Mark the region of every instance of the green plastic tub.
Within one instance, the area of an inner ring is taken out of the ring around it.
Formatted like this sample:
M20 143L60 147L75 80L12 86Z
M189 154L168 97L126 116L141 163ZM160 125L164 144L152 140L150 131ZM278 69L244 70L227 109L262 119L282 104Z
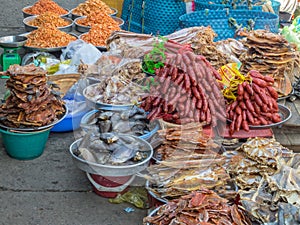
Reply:
M51 127L44 130L25 132L12 132L1 129L0 130L2 137L3 144L8 155L12 157L13 158L23 160L28 160L33 159L38 157L43 153L46 143L47 142Z

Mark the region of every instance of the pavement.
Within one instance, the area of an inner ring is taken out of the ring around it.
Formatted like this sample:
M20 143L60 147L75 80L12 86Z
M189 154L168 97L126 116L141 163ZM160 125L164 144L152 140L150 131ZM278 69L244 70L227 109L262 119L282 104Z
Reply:
M136 208L129 204L113 204L109 203L107 198L100 197L92 191L92 187L85 174L75 166L69 153L69 146L76 139L73 132L66 133L51 133L43 153L38 159L24 161L13 159L7 155L0 139L0 225L115 225L141 225L143 217L147 214L147 210L141 210ZM22 14L21 9L26 6L34 4L35 0L25 0L23 1L13 0L11 1L1 1L2 9L4 9L0 15L0 36L13 35L20 34L25 32L22 22ZM300 131L297 123L300 123L299 115L295 114L294 120L297 121L285 126L274 130L275 135L281 143L295 150L300 151ZM75 0L56 0L60 5L66 8L73 8L83 1ZM4 80L0 80L1 99L5 91ZM128 213L123 210L127 207L133 207L135 212ZM21 148L31 148L25 144ZM300 104L298 99L296 104Z

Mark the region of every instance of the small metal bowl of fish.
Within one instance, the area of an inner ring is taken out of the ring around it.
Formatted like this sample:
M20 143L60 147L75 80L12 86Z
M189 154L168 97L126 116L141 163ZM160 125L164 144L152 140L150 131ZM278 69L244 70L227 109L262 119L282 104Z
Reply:
M27 17L23 19L23 23L25 27L25 31L30 32L37 29L39 28L36 26L30 25L30 22L37 18L39 16L30 16L28 17ZM69 25L61 27L56 27L60 30L67 33L72 31L72 28L74 23L72 19L67 18L63 18Z
M128 176L136 174L146 169L153 154L153 148L148 142L138 137L127 135L110 133L94 134L90 133L72 143L69 150L75 164L78 168L88 173L101 175L104 176Z

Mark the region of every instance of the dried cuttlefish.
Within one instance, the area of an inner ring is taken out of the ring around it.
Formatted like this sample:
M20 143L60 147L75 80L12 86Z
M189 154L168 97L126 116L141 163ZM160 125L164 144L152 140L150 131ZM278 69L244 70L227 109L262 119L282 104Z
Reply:
M8 68L6 74L10 77L7 81L6 86L10 91L10 95L4 104L0 108L1 123L9 127L16 127L23 128L44 126L52 123L62 116L65 111L64 104L59 95L50 88L47 83L46 71L41 68L30 65L23 66L13 65Z
M200 190L171 201L166 204L161 206L158 210L156 214L152 216L148 216L143 219L143 224L162 225L179 224L194 225L198 224L204 225L217 224L244 225L248 225L252 224L250 220L247 217L245 213L238 205L234 204L233 205L229 204L227 200L218 196L215 192L205 189Z

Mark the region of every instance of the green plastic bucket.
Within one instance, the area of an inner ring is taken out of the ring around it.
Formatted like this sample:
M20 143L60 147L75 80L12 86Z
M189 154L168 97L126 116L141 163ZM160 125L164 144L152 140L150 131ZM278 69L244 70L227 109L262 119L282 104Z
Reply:
M44 130L25 132L12 132L1 129L0 130L1 135L2 133L2 138L3 144L8 155L12 157L13 158L23 160L28 160L33 159L38 157L43 153L46 143L47 142L51 127Z

